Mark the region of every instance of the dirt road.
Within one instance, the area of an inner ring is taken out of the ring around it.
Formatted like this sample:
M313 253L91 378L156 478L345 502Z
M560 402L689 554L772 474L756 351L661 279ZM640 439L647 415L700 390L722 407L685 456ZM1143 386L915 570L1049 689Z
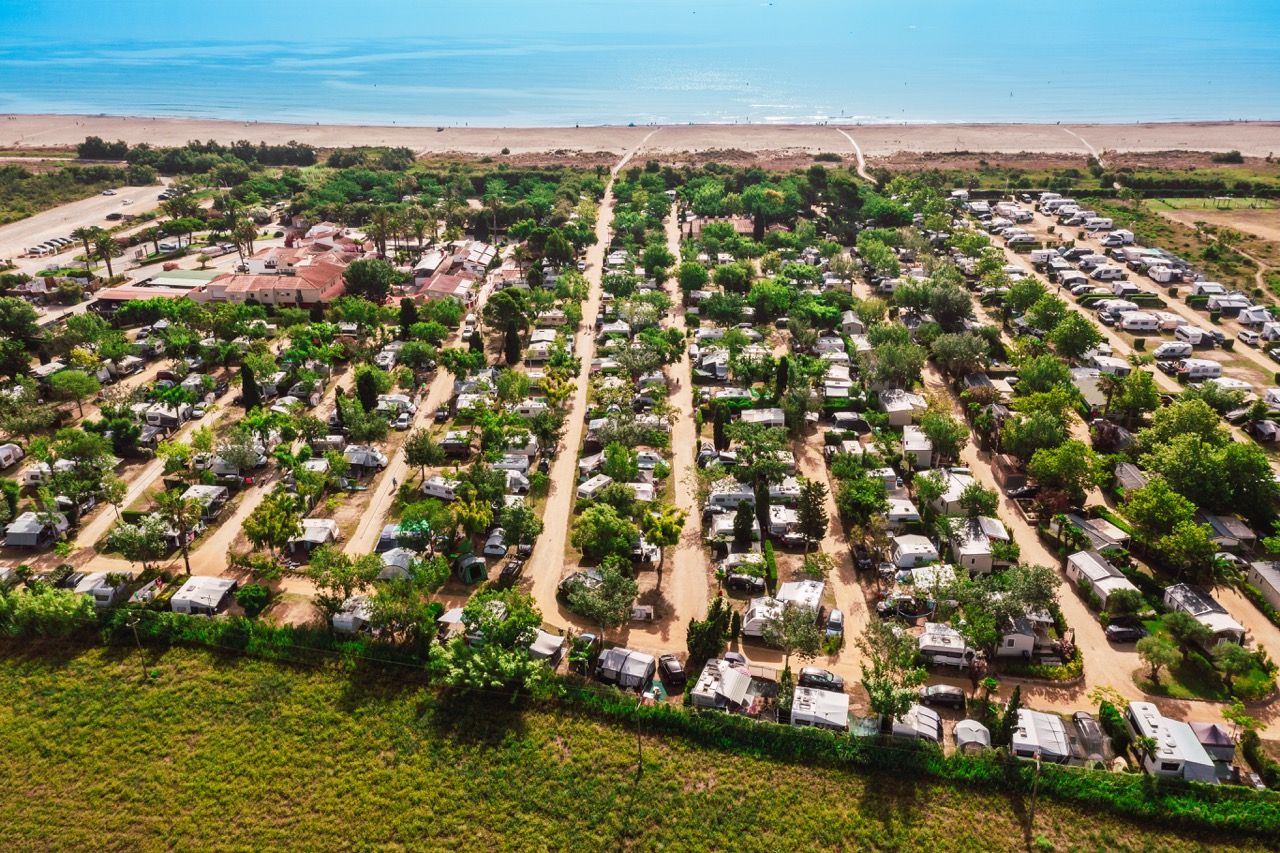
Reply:
M575 353L581 360L581 367L572 397L560 450L551 467L549 496L544 513L544 529L537 541L525 574L532 579L531 593L545 620L553 624L587 627L584 622L559 604L555 591L561 578L574 568L565 564L565 551L576 491L578 450L582 443L591 362L594 356L594 322L600 308L604 259L611 241L614 200L612 189L616 176L656 132L656 128L624 154L612 169L598 212L596 227L597 242L588 249L586 258L589 289L582 313L583 320L575 336Z

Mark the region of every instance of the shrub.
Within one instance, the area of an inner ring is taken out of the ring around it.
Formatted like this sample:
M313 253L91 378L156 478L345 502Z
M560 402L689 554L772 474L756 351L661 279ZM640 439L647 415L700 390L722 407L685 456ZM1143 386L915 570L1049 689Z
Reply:
M772 542L764 542L764 556L766 572L765 576L767 585L770 590L776 589L778 578L778 570Z
M1123 755L1127 753L1132 741L1132 736L1122 715L1115 705L1107 701L1101 701L1099 708L1099 723L1110 738L1113 749L1117 755Z
M1262 749L1260 738L1256 731L1247 730L1241 738L1240 742L1243 756L1251 767L1256 771L1269 788L1275 788L1280 787L1280 764L1270 758Z
M1280 613L1252 583L1242 582L1238 585L1244 594L1274 625L1280 626Z
M250 618L256 618L266 606L270 600L270 590L262 584L249 584L240 588L235 594L235 599L244 611L246 616Z

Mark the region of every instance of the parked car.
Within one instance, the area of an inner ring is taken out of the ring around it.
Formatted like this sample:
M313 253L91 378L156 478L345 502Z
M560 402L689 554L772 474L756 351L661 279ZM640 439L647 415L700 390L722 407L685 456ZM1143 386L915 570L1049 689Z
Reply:
M817 667L802 667L797 682L799 686L809 687L836 692L844 692L845 684L843 678L825 669Z
M1105 633L1108 640L1117 643L1134 643L1148 635L1147 630L1140 625L1128 623L1112 623L1105 628Z
M664 654L659 657L659 674L662 681L670 690L683 690L687 682L687 677L680 659L672 654Z
M738 652L728 651L723 654L723 660L729 663L744 666L748 666L749 662L745 656Z
M1104 325L1109 326L1113 326L1118 322L1118 317L1112 312L1106 309L1102 309L1098 311L1098 320Z
M498 585L504 587L513 585L519 579L523 572L525 560L517 558L513 558L506 561L500 573L498 581Z
M828 615L825 631L826 638L837 638L842 644L844 633L844 614L839 608L833 608Z
M919 701L925 705L938 705L961 709L965 708L967 698L964 690L956 686L945 684L936 684L923 687L919 692Z
M442 423L448 420L449 415L447 409L443 408L439 408L434 412L433 419L435 423Z
M763 592L765 588L765 582L762 577L741 573L729 574L725 579L725 587L732 591L739 591L751 593Z
M113 196L117 194L117 191L113 189L104 189L101 194L104 196Z
M201 419L207 414L208 408L206 404L198 404L193 406L190 413L190 417L193 419Z
M401 412L395 420L392 426L397 430L404 431L410 428L412 421L411 413L405 412Z

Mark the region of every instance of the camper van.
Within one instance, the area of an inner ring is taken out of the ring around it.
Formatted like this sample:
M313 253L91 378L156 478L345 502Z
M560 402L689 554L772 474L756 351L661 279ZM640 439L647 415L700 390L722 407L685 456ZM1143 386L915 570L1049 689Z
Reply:
M1149 333L1158 331L1159 321L1153 314L1141 311L1127 312L1120 321L1119 325L1122 330L1133 333Z
M1148 267L1147 274L1150 279L1161 284L1169 284L1182 282L1182 274L1171 267L1162 265Z
M1218 362L1206 359L1186 358L1179 364L1177 374L1180 379L1192 382L1216 378L1222 376L1222 367Z
M1095 217L1086 220L1084 223L1085 230L1090 232L1109 231L1113 228L1113 223L1112 219L1104 217Z
M25 454L22 448L13 443L0 444L0 469L9 467L15 464L19 461L24 458Z
M578 486L577 491L577 495L578 499L592 499L598 495L602 490L613 482L612 478L603 474L597 474Z
M1119 267L1107 264L1099 266L1094 269L1090 272L1090 276L1094 279L1100 281L1115 281L1124 277L1124 271Z
M1187 325L1178 327L1174 332L1175 338L1188 344L1193 347L1201 346L1206 341L1207 335L1201 330L1195 327Z
M1125 298L1129 298L1142 292L1140 288L1135 284L1131 282L1123 280L1112 282L1111 291L1114 296Z
M452 502L456 497L456 490L461 485L460 481L446 478L438 475L429 478L423 482L421 489L424 495Z
M972 664L976 656L975 650L969 648L958 631L947 624L926 622L924 633L918 640L920 652L928 664L938 666L954 666L961 669L966 669Z
M1030 254L1030 261L1033 265L1046 264L1058 257L1056 250L1050 249L1033 249Z
M1192 344L1182 341L1171 341L1162 343L1152 352L1153 358L1158 361L1179 360L1190 356L1193 350Z

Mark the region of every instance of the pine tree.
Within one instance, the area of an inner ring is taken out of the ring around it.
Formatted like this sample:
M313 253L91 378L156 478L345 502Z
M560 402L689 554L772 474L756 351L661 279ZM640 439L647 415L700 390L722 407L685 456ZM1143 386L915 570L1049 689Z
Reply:
M400 301L400 335L402 339L407 340L410 336L410 329L413 324L417 322L417 308L412 298L406 297Z
M787 389L789 381L789 358L783 355L778 361L776 369L775 380L775 398L781 400Z
M509 322L506 327L504 344L505 358L508 365L514 365L520 361L521 351L521 341L518 328L514 322Z
M1006 746L1010 744L1018 723L1018 713L1021 707L1021 694L1020 685L1014 687L1002 719L996 742L997 746Z
M261 406L262 396L252 368L245 364L241 369L242 402L246 411Z

